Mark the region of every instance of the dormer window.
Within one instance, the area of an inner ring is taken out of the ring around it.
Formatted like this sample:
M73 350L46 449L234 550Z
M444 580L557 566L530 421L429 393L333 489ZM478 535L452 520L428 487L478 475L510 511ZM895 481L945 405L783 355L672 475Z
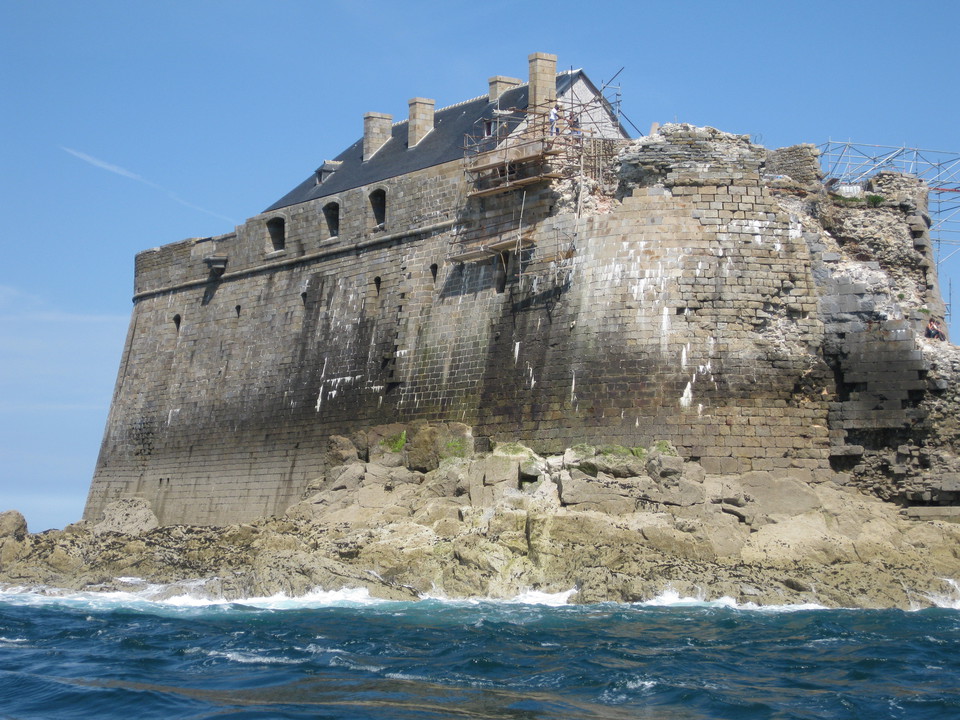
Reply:
M321 184L325 181L342 165L342 161L333 161L327 160L315 171L316 183L317 185Z
M268 221L266 225L271 245L272 251L281 251L285 249L286 238L285 237L285 220L281 216Z

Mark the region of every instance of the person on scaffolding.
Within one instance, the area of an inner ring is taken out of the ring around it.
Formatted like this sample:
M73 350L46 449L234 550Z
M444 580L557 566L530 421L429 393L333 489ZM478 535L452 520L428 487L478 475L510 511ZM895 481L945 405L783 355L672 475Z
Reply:
M569 129L570 134L577 136L582 135L582 133L579 119L573 111L571 111L568 116L567 121Z
M560 106L558 102L550 111L549 115L550 131L551 136L559 134L558 122L560 117Z
M946 335L942 330L939 323L931 317L926 328L925 335L928 338L944 341L946 340Z

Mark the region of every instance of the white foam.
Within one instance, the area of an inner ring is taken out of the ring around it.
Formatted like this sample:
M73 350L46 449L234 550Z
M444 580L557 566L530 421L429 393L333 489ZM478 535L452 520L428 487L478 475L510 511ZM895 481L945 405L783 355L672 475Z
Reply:
M677 591L671 588L667 588L655 597L649 600L637 603L636 605L651 607L736 607L736 601L729 597L725 596L718 599L710 601L706 600L702 597L681 596Z
M554 593L550 593L533 590L528 590L519 594L515 598L504 601L509 604L526 604L535 605L558 606L568 605L570 597L578 592L577 588L573 588L565 591Z
M344 654L345 651L337 648L322 646L310 642L305 648L295 648L315 655L330 654Z
M813 603L809 603L774 605L760 605L751 602L739 603L734 599L728 596L724 596L711 600L707 600L702 596L698 597L682 596L672 588L668 588L652 599L634 604L635 606L648 607L689 607L720 608L772 612L788 612L808 610L827 610L826 606Z
M332 667L345 667L354 670L359 670L374 673L383 672L386 668L383 666L367 665L355 662L345 657L334 657L330 659L329 664Z
M944 593L934 593L923 596L931 603L939 608L960 610L960 582L954 579L946 578L942 578L943 582L949 587L948 591Z
M220 658L243 664L279 664L283 665L292 664L298 664L303 661L289 658L265 656L252 652L228 651L229 652L213 651L208 651L207 655L212 658Z
M455 605L476 605L485 604L563 606L568 605L570 597L578 592L577 587L568 590L555 593L551 593L534 590L526 590L511 598L472 597L468 598L450 598L435 589L431 592L420 596L420 600L428 600Z
M639 678L635 679L631 679L626 682L626 688L633 690L649 690L653 688L657 685L656 681L644 678Z
M167 585L150 584L135 578L138 590L76 591L41 586L32 588L18 587L0 589L0 602L18 605L56 605L98 610L128 608L148 610L152 608L185 609L216 607L225 608L240 606L269 610L279 610L345 606L365 606L390 602L371 597L367 588L350 588L333 591L325 591L318 588L302 596L292 597L282 593L267 597L254 597L238 599L210 598L203 594L204 579Z
M241 601L235 601L244 605L267 609L293 609L353 605L376 605L390 602L385 600L371 597L367 588L349 588L332 591L325 591L318 588L302 596L290 597L282 593L267 597L245 599Z

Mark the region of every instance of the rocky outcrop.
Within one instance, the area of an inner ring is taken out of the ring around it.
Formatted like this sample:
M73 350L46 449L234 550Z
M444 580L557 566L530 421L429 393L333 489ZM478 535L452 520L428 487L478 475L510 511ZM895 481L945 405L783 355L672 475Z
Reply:
M129 498L115 501L107 505L104 511L102 520L91 527L93 533L98 534L110 532L131 535L140 535L159 526L158 520L146 501L141 498Z
M283 592L294 596L316 588L366 587L378 598L411 599L424 595L509 597L531 588L556 592L577 588L574 602L641 601L670 588L684 593L766 604L813 602L831 606L920 607L949 590L943 579L960 576L960 524L908 518L898 507L845 486L848 475L802 469L709 476L697 462L684 461L666 442L647 448L577 446L560 455L543 457L518 444L502 444L489 453L423 460L424 448L448 447L429 427L419 426L422 444L402 439L385 426L365 434L365 449L342 437L332 443L331 454L338 460L283 517L224 527L153 526L146 504L127 502L113 506L100 523L80 523L37 535L26 534L15 513L1 514L0 582L95 590L128 587L132 577L168 585L167 592L200 592L229 599ZM469 428L455 429L465 443ZM175 584L190 579L205 579L187 586Z

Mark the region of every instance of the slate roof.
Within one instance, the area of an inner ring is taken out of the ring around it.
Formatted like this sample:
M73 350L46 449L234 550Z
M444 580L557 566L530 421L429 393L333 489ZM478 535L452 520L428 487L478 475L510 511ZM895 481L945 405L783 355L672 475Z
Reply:
M477 132L479 119L493 119L496 107L523 109L527 107L529 86L525 84L508 90L501 94L499 104L484 96L437 110L434 116L434 129L413 148L407 149L408 120L393 124L391 138L366 162L362 162L363 148L362 137L334 159L343 164L319 185L316 172L264 211L268 212L292 205L316 199L444 163L463 158L465 135ZM581 77L587 78L581 70L557 74L557 96L561 96Z

